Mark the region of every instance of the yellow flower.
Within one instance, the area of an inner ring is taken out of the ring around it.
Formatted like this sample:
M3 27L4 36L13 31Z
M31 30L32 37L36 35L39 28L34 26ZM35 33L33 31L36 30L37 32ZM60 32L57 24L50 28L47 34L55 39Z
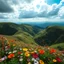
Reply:
M30 56L29 52L25 52L25 56L28 57Z
M16 46L16 44L13 44L13 46Z
M44 61L40 60L39 61L40 64L45 64Z
M56 54L59 56L60 56L60 54Z
M28 51L28 49L27 48L23 48L23 51Z
M53 62L57 62L57 60L55 59L53 59Z
M31 64L31 62L28 62L28 64Z

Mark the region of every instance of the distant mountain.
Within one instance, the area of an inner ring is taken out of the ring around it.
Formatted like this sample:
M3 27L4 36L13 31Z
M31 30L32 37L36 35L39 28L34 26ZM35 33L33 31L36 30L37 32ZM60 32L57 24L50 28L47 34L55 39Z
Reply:
M43 29L49 26L64 26L64 22L25 22L20 24L27 24L40 27Z
M38 44L43 45L50 45L58 43L64 42L64 27L60 26L50 26L48 27L42 31L38 33L35 37L35 40Z

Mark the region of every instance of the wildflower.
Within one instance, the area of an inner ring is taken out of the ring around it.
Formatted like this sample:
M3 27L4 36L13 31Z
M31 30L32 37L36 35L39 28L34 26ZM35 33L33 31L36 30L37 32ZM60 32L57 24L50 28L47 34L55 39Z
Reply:
M57 62L62 62L62 60L58 57L56 57Z
M23 48L23 51L28 51L28 49L27 48Z
M19 49L22 50L22 48Z
M16 44L13 44L13 46L16 46Z
M39 63L35 58L34 60L34 64L39 64Z
M21 57L23 54L24 53L21 53Z
M19 61L23 61L22 57L21 59L20 57Z
M57 62L57 60L55 59L53 59L53 62Z
M56 52L56 50L55 49L51 49L50 52L52 54Z
M18 50L14 50L13 53L16 53L17 51Z
M9 54L13 53L11 52L7 53Z
M32 54L33 58L36 58L34 59L38 58L38 54L37 53L33 53L35 54Z
M39 50L39 54L44 54L46 52L43 50Z
M10 59L14 57L14 54L12 53L8 55L9 60Z
M25 56L28 57L30 56L29 52L25 52Z
M28 64L31 64L31 62L28 62Z
M7 59L6 55L5 57L4 57L0 59L1 61L1 62Z
M21 53L22 52L18 52L19 56Z
M40 60L39 61L40 64L45 64L44 61Z
M36 52L31 52L29 53L34 54Z

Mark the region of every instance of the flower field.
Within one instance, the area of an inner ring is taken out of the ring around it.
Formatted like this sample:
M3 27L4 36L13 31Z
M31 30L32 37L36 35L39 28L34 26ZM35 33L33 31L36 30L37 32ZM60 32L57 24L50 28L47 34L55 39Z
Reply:
M17 46L14 42L14 40L12 40L9 42L5 37L1 36L0 37L0 64L64 64L64 54L57 50L53 48L48 47L50 46L43 47L37 46L34 48L23 47L23 48ZM10 44L9 45L9 43L10 43Z

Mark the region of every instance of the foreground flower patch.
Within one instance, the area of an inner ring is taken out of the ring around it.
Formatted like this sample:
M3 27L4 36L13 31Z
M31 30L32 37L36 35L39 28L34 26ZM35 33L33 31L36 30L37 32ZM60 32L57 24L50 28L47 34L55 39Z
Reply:
M0 64L64 64L64 54L53 48L47 47L42 47L44 48L37 47L36 49L34 48L30 48L24 47L26 48L17 47L17 45L13 43L10 44L10 45L6 42L9 42L4 38L2 37L0 41Z

